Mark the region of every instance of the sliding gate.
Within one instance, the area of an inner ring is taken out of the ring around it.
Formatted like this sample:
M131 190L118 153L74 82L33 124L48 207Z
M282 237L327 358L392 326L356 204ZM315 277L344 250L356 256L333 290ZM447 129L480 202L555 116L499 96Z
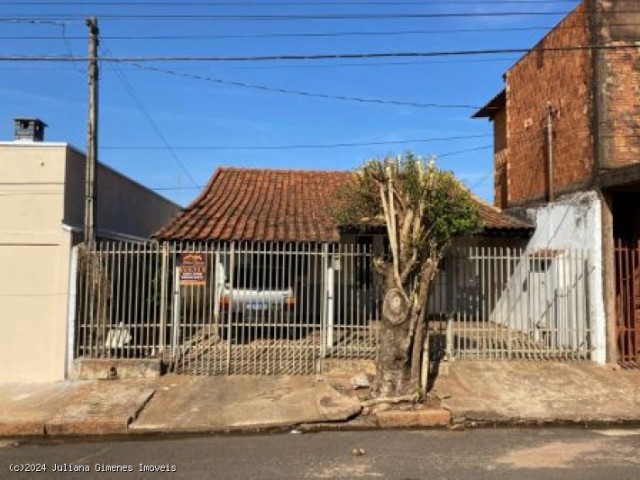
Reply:
M372 276L372 254L370 245L335 245L252 243L204 244L189 243L169 244L137 243L101 243L93 252L80 252L75 335L75 356L97 358L161 358L173 372L192 374L306 374L320 371L323 358L372 359L375 353L378 288Z
M616 292L616 314L618 361L623 366L636 368L640 367L640 243L626 242L617 238L615 246Z

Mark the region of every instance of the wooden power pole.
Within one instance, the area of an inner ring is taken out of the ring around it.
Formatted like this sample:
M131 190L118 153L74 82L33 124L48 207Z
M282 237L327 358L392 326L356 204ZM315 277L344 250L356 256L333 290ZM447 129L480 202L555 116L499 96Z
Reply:
M84 242L89 249L94 246L96 238L96 214L97 210L96 193L96 172L98 145L98 82L99 78L98 65L98 38L99 32L97 18L91 17L85 21L89 29L89 99L87 153L85 184L85 206L84 229Z

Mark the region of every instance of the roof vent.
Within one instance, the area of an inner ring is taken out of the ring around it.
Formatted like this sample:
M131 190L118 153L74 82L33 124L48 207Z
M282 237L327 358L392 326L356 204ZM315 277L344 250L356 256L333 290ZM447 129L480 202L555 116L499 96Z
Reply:
M44 139L44 131L46 126L48 125L41 120L36 118L16 118L14 121L14 140L19 141L25 141L42 142Z

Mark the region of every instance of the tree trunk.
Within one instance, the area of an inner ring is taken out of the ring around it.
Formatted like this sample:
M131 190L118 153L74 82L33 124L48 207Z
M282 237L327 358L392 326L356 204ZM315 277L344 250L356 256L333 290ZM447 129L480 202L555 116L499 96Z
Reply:
M407 343L410 329L412 312L403 295L396 287L395 280L392 272L388 272L385 279L385 284L382 317L379 335L379 342L376 363L376 378L374 390L377 395L384 397L395 397L414 393L415 387L411 382L411 356Z
M417 324L416 331L412 345L411 373L410 382L417 388L421 386L423 359L422 357L423 353L423 346L425 339L425 335L427 331L425 319L420 319Z
M392 273L387 273L385 280L385 286L381 325L380 326L378 352L376 363L376 380L374 386L374 391L378 396L389 397L412 395L420 389L423 343L427 331L424 316L430 283L435 267L429 267L425 275L420 282L416 293L417 301L415 305L408 304L404 296L408 294L410 288L405 288L404 295L398 290Z
M410 380L411 374L411 360L406 347L406 339L408 335L409 322L406 321L399 325L394 325L383 316L380 332L377 361L376 362L376 379L375 390L378 396L393 397L414 393Z

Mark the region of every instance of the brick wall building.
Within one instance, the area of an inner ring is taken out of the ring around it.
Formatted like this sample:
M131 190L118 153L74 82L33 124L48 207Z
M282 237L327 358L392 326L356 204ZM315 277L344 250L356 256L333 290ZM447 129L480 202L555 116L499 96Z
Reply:
M594 267L602 270L602 293L606 317L608 360L630 361L640 366L640 293L640 264L640 10L638 0L585 0L504 74L505 89L475 114L474 118L488 118L494 122L495 151L494 180L496 205L508 211L525 213L536 220L538 231L530 243L537 248L547 247L570 248L572 233L588 217L597 236L592 243ZM557 218L554 222L541 222L543 218ZM568 239L567 245L560 245L560 238Z
M491 118L494 122L496 154L495 159L495 205L505 208L534 205L544 202L550 195L555 196L599 186L610 187L620 182L611 170L640 164L640 42L640 11L637 7L637 0L587 0L580 5L551 31L527 54L505 73L505 92L497 96L474 116ZM547 127L548 108L551 108L553 161L549 161L549 147ZM640 179L640 171L631 178L625 173L624 183ZM589 49L600 45L603 49Z

